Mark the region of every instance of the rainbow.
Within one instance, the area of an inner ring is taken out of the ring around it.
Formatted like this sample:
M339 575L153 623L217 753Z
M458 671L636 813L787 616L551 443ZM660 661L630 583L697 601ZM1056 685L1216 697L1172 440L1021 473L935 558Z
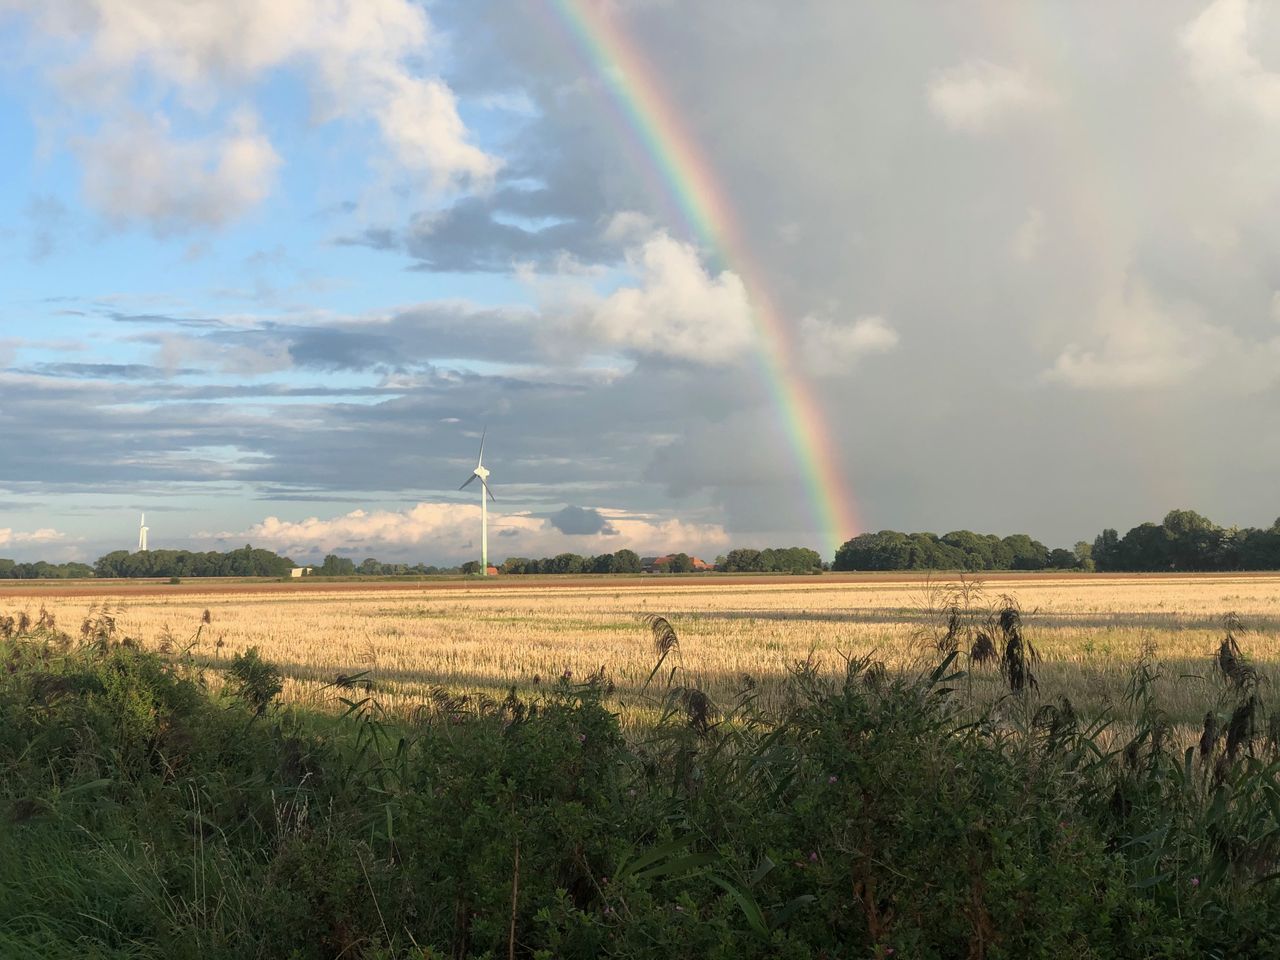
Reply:
M593 0L549 0L580 50L607 85L627 125L635 133L692 233L741 278L747 292L757 333L757 358L803 478L809 502L829 555L860 527L849 484L842 477L821 405L796 363L791 336L762 279L766 274L752 260L749 247L732 206L704 153L683 123L637 48Z

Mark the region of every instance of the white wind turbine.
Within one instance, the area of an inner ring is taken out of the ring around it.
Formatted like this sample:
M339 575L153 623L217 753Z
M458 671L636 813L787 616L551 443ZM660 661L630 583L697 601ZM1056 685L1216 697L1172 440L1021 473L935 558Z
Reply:
M138 552L144 552L148 551L148 533L149 529L146 525L145 520L145 512L140 517L140 523L138 545Z
M483 466L484 439L487 432L487 427L482 433L481 441L477 465L470 476L459 489L464 489L478 478L481 483L481 568L480 572L482 576L487 576L488 565L487 554L487 501L492 500L497 501L488 487L487 481L490 471Z

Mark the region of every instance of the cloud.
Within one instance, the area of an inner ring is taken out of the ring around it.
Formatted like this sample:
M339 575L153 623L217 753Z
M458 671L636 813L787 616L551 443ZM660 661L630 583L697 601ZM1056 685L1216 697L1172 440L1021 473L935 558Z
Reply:
M186 0L11 0L8 6L24 14L33 32L49 42L42 56L59 91L72 110L103 120L103 132L84 140L79 151L85 165L87 197L114 221L154 220L162 230L226 223L263 199L278 159L265 134L240 129L200 139L171 139L166 116L156 114L143 124L131 118L135 98L174 100L173 110L201 120L228 102L238 105L252 88L283 69L299 70L308 80L316 119L373 120L395 168L422 178L433 189L488 182L499 162L470 142L454 94L440 78L422 72L422 63L439 49L424 8L410 0ZM185 190L174 174L185 165L197 182ZM150 200L150 176L159 177L158 197ZM144 138L131 150L130 135Z
M1205 368L1233 358L1240 359L1244 351L1239 338L1229 330L1203 321L1189 308L1172 309L1157 302L1144 285L1133 282L1122 295L1109 297L1101 307L1099 321L1103 331L1096 346L1088 348L1072 343L1059 354L1052 368L1043 375L1046 380L1082 390L1118 390L1166 388L1182 383ZM1244 369L1236 369L1234 387L1247 380Z
M52 528L43 528L28 532L16 531L10 528L0 528L0 546L7 546L13 544L40 544L56 542L66 539L66 535Z
M1250 51L1250 21L1252 8L1248 0L1216 0L1182 30L1180 37L1181 44L1188 58L1193 78L1207 90L1218 92L1254 110L1267 119L1280 118L1280 74L1266 69Z
M940 72L927 84L927 100L932 111L951 129L973 134L983 132L1007 117L1018 112L1043 106L1049 101L1047 94L1031 78L1027 72L1015 70L978 58Z
M836 376L844 374L864 356L891 351L898 345L899 335L883 318L876 316L861 317L851 322L829 319L810 315L803 318L800 327L803 354L809 369L817 375Z
M116 225L124 226L139 222L149 225L159 234L179 233L198 227L217 227L240 218L269 195L281 160L250 114L242 113L226 133L189 141L172 138L165 117L132 115L104 127L95 135L76 142L84 173L84 191L90 203Z
M242 532L216 535L218 539L236 542L245 540L293 554L306 555L332 551L407 554L411 550L429 554L431 559L453 561L472 558L479 550L480 507L468 504L422 502L404 511L358 509L337 517L322 519L314 516L297 522L270 517ZM506 555L544 556L566 551L613 552L626 546L639 552L658 551L710 552L728 545L727 533L717 524L689 523L679 519L603 508L594 511L604 522L597 531L573 533L571 542L553 522L526 513L489 511L490 536L500 538Z
M547 518L552 525L563 533L576 536L598 534L613 535L617 532L600 511L589 508L583 508L570 505Z
M713 276L703 264L696 249L660 231L627 252L626 262L634 281L602 296L589 292L587 281L570 281L545 308L553 312L564 311L573 316L568 328L596 345L621 351L715 365L736 362L756 341L746 287L736 273L726 270ZM570 275L566 270L557 279L563 281Z
M1010 251L1015 260L1022 263L1029 263L1036 258L1043 245L1045 237L1045 220L1043 211L1036 207L1031 207L1026 213L1024 218L1015 232L1010 245Z

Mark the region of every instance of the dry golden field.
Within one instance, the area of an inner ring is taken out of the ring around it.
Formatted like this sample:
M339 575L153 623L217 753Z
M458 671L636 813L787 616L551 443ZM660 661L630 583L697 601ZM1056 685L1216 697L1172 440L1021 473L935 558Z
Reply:
M501 697L512 684L529 693L569 672L578 679L602 667L615 685L614 700L628 725L642 724L651 709L637 696L656 659L643 616L664 614L678 630L684 682L699 682L715 699L729 697L749 675L767 698L795 662L811 657L828 671L842 670L843 656L872 654L892 669L917 669L938 659L932 644L944 627L941 592L955 580L821 577L761 580L667 579L574 581L508 580L492 583L330 585L185 584L176 586L42 584L37 588L0 587L0 614L47 609L73 636L90 610L108 608L117 616L120 632L148 647L186 647L207 608L211 616L192 653L214 668L253 645L287 675L286 700L334 708L338 691L327 685L338 675L367 671L380 702L399 713L424 702L433 687ZM1124 716L1123 692L1130 668L1146 650L1158 662L1160 702L1179 724L1196 725L1217 689L1210 677L1209 660L1223 634L1222 615L1234 611L1245 624L1239 644L1265 677L1273 677L1280 654L1280 576L1049 576L974 579L974 607L995 604L1003 593L1015 597L1024 612L1027 636L1043 656L1037 671L1042 699L1067 696L1086 713L1110 704ZM999 675L990 669L974 669L966 683L971 695L983 701L1001 694Z

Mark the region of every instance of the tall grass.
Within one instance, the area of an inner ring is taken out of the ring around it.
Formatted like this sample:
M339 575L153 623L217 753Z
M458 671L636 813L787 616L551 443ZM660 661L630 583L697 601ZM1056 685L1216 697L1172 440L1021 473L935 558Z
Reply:
M436 689L411 716L386 709L377 665L327 680L328 715L280 704L278 670L259 654L241 653L228 683L216 683L191 644L171 643L168 655L138 649L112 612L96 611L73 638L52 614L12 620L0 652L0 956L393 958L458 957L1263 957L1280 949L1280 731L1238 616L1221 623L1215 657L1205 657L1198 741L1181 743L1160 694L1167 666L1150 649L1129 664L1115 711L1084 711L1052 685L1036 661L1033 625L1012 597L985 604L975 596L917 637L930 656L911 669L888 668L872 654L848 654L834 672L811 655L797 658L767 697L753 678L710 689L678 621L660 615L632 622L631 641L652 666L628 698L653 721L624 734L608 698L616 683L609 664L494 697ZM983 633L997 652L979 656Z

